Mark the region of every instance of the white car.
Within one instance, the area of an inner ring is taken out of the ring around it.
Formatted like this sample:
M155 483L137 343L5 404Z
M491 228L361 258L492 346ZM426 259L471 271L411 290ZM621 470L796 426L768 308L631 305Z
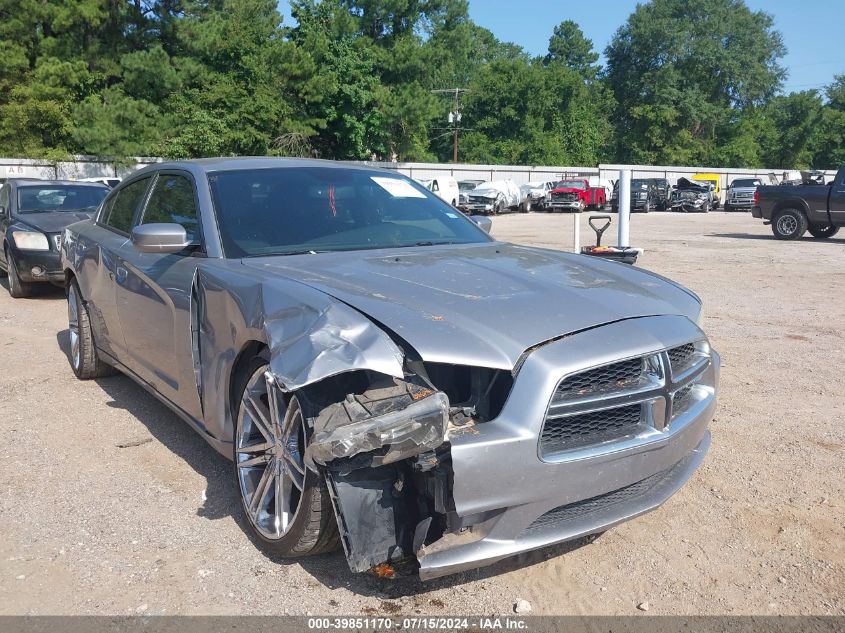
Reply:
M521 209L525 212L531 211L533 207L539 210L544 210L547 196L555 185L555 181L542 182L538 181L532 181L524 184L520 186L521 196Z
M457 181L452 177L447 176L443 177L441 176L433 179L419 179L417 181L428 189L433 193L451 205L457 207L459 201L460 193Z
M465 212L472 214L497 214L518 209L522 201L521 190L512 179L505 180L484 182L467 194L468 201L464 208Z
M113 177L92 177L82 179L83 182L93 182L103 184L111 188L113 188L121 182L121 178Z

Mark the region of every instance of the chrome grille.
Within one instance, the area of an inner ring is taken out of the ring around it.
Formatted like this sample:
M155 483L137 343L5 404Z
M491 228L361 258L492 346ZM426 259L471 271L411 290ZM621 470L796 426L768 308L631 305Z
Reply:
M554 397L555 402L577 399L589 396L595 396L614 391L641 387L647 384L649 377L645 370L645 363L644 358L634 358L578 373L562 381L557 388Z
M552 193L552 200L559 201L565 201L570 202L578 200L578 194L573 192L559 192L557 193Z
M560 525L606 509L614 505L624 502L641 495L650 490L669 474L672 469L667 469L640 481L620 489L601 495L555 508L542 515L533 521L525 531L529 533Z
M694 391L695 385L691 384L677 391L673 396L673 411L672 416L674 418L688 410L694 402Z
M623 407L588 412L566 417L547 419L542 431L541 444L545 452L557 452L594 444L628 435L633 435L640 429L642 417L642 404L636 404Z
M556 387L547 411L539 439L538 453L541 459L554 459L557 455L610 442L627 441L666 429L677 418L711 393L698 385L710 360L709 346L705 340L683 344L657 353L622 360L577 372L563 377Z

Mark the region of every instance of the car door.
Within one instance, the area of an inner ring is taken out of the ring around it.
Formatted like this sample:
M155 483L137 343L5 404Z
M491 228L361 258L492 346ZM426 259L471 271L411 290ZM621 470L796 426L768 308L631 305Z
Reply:
M94 337L98 347L124 365L127 361L125 341L117 311L116 296L117 257L120 250L129 239L129 232L135 217L145 197L152 179L147 175L127 182L107 196L90 231L80 232L78 250L84 255L77 264L77 279L83 296L89 309Z
M845 169L841 169L830 188L829 207L830 219L835 226L845 226Z
M193 283L197 268L204 256L201 243L196 187L192 176L186 171L162 171L157 173L146 201L134 225L154 223L179 223L185 228L189 241L196 245L177 253L146 253L140 251L128 240L118 252L116 282L118 311L126 342L129 368L166 398L197 419L202 418L194 370L191 307Z
M11 221L11 193L10 195L11 185L5 182L0 188L0 269L6 270L7 266L5 250L2 243L2 239L5 239L7 229Z

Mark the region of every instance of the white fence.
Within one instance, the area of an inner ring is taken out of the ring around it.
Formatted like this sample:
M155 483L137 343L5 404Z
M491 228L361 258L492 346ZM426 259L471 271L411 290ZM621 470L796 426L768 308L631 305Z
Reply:
M415 179L425 179L448 175L458 180L491 180L512 179L518 184L536 181L546 181L579 176L597 176L601 179L616 180L621 169L631 169L633 178L665 178L674 185L678 178L699 173L719 173L722 189L726 188L733 179L739 177L759 177L768 182L771 177L782 178L783 169L755 169L676 166L657 166L601 164L596 167L562 166L534 166L393 162L365 162L369 165L395 170ZM0 158L0 178L27 177L54 179L77 179L95 177L120 177L163 159L140 156L125 164L112 162L91 157L79 156L74 161L58 162L28 159ZM835 171L826 171L828 177L835 175Z

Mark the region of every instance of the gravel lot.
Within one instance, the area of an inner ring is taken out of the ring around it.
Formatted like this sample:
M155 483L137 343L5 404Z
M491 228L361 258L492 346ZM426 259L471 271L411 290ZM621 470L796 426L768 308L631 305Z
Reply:
M66 307L63 292L51 289L30 300L14 300L0 290L0 614L483 614L508 614L518 599L528 599L535 614L632 614L647 600L650 614L845 614L845 475L845 404L842 363L845 353L845 239L776 243L767 227L745 214L714 213L704 216L653 214L632 219L632 242L647 249L639 264L687 284L705 300L705 328L723 358L722 390L709 456L689 484L660 510L610 531L591 543L580 542L526 555L488 568L424 584L413 578L388 581L350 573L341 554L290 562L268 558L253 545L239 516L231 467L167 409L124 376L83 383L75 380L66 360ZM569 248L572 216L534 214L496 217L492 233L502 239L549 248ZM584 239L592 236L582 216Z

